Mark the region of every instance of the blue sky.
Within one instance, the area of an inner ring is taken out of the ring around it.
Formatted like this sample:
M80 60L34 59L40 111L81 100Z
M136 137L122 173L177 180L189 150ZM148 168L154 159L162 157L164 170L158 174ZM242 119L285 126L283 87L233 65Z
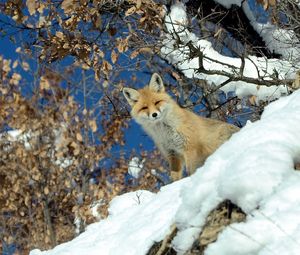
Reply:
M126 145L125 150L129 152L133 149L139 150L140 143L144 148L148 150L153 149L154 145L152 141L145 133L138 124L131 120L129 129L125 131ZM145 85L149 82L151 75L146 65L144 65L134 72L129 72L123 71L119 78L125 81L126 86L137 88L143 87ZM21 46L22 42L20 38L16 43L10 40L8 36L0 38L1 42L0 55L2 55L6 58L12 59L12 62L20 57L16 52L16 48ZM101 90L95 90L92 94L90 98L87 102L87 107L92 108L93 106L101 95ZM33 76L23 71L20 67L18 70L21 74L27 81L26 85L30 85L33 81ZM68 66L73 60L69 57L65 59L58 62L58 71L60 66L63 67ZM74 95L77 102L81 105L83 105L83 94L81 91L77 91ZM129 58L124 55L120 54L119 62L128 64ZM79 69L78 71L74 72L74 76L73 79L79 82L80 77L81 77ZM135 84L131 84L131 75L137 75L137 80ZM34 68L36 64L34 60L29 60L33 73L35 72ZM122 148L115 146L113 152L117 154ZM169 78L166 82L175 85L175 81ZM204 106L198 106L195 110L199 111ZM24 86L24 93L28 92L27 88L28 87ZM111 52L106 52L107 58L109 58ZM130 108L125 102L124 107ZM123 97L122 93L120 91L120 97ZM163 61L161 64L166 65ZM0 19L4 17L0 15ZM89 75L93 75L90 71ZM252 8L255 8L254 4Z
M134 148L138 150L141 143L145 149L153 149L153 143L149 137L144 133L140 126L133 121L130 121L130 128L125 132L126 142L126 146L125 150L129 152ZM21 58L17 52L16 54L16 49L21 46L20 42L15 43L10 40L8 36L0 37L0 55L7 59L16 60ZM133 87L143 87L149 81L151 74L144 72L142 68L136 74L138 77L138 82ZM94 103L100 98L101 92L96 90L91 97L91 100L87 100L88 107L92 108ZM18 68L18 72L27 80L26 83L30 83L33 82L33 76L28 73L23 71L22 68ZM74 95L76 100L79 104L83 105L83 96L82 92L78 91ZM120 77L125 80L129 80L132 74L128 72L123 72ZM65 66L71 63L70 59L60 61L60 65ZM117 153L121 148L118 146L116 146L113 153ZM35 66L34 60L29 61L31 67ZM80 77L75 72L75 80ZM126 103L123 107L131 108ZM25 86L24 93L28 92ZM120 97L123 97L123 95L120 91Z

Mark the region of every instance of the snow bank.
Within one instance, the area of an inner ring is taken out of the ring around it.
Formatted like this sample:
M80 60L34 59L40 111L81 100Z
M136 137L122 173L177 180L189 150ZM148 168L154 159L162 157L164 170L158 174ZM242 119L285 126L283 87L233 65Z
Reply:
M300 197L295 196L300 190L300 173L294 170L294 163L300 161L300 90L293 95L279 100L269 105L265 110L260 121L249 123L229 141L207 160L205 166L192 177L183 187L182 198L183 202L178 211L176 217L177 224L181 229L173 243L181 251L187 250L197 236L205 222L205 218L211 210L215 208L217 204L226 199L230 200L241 208L248 214L246 223L234 224L223 232L217 242L209 246L205 254L223 255L230 254L268 254L263 252L270 250L275 254L274 241L279 247L283 237L290 239L300 234L300 217L296 218L300 209ZM189 230L193 229L193 238L189 238L189 243L180 241L190 235ZM284 254L293 254L287 249ZM231 245L238 242L238 246ZM300 244L297 251L300 252Z
M172 64L182 71L188 78L195 78L207 80L209 84L219 85L229 78L221 75L210 75L196 72L199 67L199 58L197 57L191 59L189 55L189 47L183 45L179 48L175 47L178 35L184 44L193 43L195 47L199 47L203 54L203 66L206 70L213 71L225 72L236 75L240 73L240 68L242 65L242 59L224 56L213 49L212 44L206 40L200 40L197 36L186 29L188 22L185 5L181 3L177 3L171 7L171 12L166 17L165 22L168 32L164 41L161 51L162 56ZM294 78L297 70L300 66L296 67L287 61L275 59L270 59L260 58L253 56L248 56L245 60L245 65L243 71L243 76L256 79L260 77L266 80L271 80L273 75L277 74L279 79L287 79ZM258 101L267 101L275 99L287 94L287 89L284 85L276 86L256 86L258 85L239 81L233 81L220 88L226 93L230 91L235 91L238 97L242 97L252 95L256 96ZM240 1L226 1L229 5ZM267 31L265 29L261 31Z
M162 240L169 230L170 225L174 222L175 214L181 202L180 193L180 189L185 180L174 183L162 188L160 192L156 194L144 190L133 192L114 198L110 205L108 218L97 223L92 224L88 226L87 230L76 238L69 242L59 245L52 250L43 252L38 250L31 251L30 255L86 255L138 255L145 254L154 242Z
M38 250L31 251L30 255L63 255L70 254L91 255L96 254L107 255L144 255L154 242L162 240L169 230L174 222L180 230L172 243L181 255L188 249L197 238L205 222L206 217L222 200L229 199L243 209L247 214L246 222L240 223L235 223L226 227L216 242L209 245L205 253L207 255L286 254L300 254L300 196L300 172L293 170L294 162L300 162L300 90L295 93L270 104L263 113L261 120L254 123L249 123L218 149L194 175L173 183L164 187L156 194L145 191L139 191L125 194L114 199L111 203L108 218L89 226L86 231L72 241L59 245L52 250L43 252Z

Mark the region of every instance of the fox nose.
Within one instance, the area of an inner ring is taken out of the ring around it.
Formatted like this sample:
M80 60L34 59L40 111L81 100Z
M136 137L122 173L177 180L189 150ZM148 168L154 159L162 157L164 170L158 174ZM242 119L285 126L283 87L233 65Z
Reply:
M155 112L153 114L152 112L152 117L155 118L159 115Z

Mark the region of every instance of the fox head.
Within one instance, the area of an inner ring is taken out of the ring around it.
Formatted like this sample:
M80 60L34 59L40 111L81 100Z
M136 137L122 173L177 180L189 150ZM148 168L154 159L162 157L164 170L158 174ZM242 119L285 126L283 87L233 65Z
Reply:
M140 124L146 124L155 123L162 120L166 117L170 108L172 101L171 97L165 92L165 88L161 77L156 73L154 73L151 78L149 85L141 89L137 90L130 88L123 88L123 93L126 99L132 108L131 113L132 117Z

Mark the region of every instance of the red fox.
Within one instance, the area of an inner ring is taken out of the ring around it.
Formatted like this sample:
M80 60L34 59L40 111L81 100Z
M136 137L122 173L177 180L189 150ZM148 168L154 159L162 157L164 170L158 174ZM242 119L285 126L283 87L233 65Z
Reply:
M185 164L188 174L192 174L199 166L203 165L206 158L210 155L223 143L230 138L231 135L240 129L236 126L220 121L202 117L186 109L181 108L166 92L162 79L157 73L153 73L149 85L141 89L137 90L130 88L123 88L123 93L126 99L132 108L131 115L143 128L152 138L164 157L168 160L172 179L175 180L182 178L182 172Z

